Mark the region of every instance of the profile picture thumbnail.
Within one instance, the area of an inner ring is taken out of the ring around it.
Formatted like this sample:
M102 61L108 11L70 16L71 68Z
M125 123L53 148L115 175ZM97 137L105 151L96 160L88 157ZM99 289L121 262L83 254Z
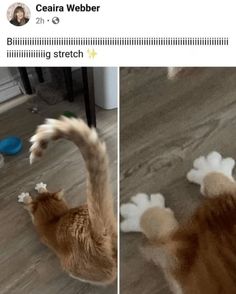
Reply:
M20 3L19 2L12 4L8 9L7 14L7 18L10 23L15 26L22 26L29 22L30 16L30 11L28 7L28 6L23 3Z

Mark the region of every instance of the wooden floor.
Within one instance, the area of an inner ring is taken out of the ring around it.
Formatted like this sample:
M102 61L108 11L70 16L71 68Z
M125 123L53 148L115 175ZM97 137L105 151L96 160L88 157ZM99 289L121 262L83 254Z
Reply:
M173 81L167 80L165 68L122 68L120 78L121 100L120 104L121 122L120 130L121 156L121 173L120 178L121 202L125 202L134 194L141 192L154 193L159 191L165 195L167 206L171 207L180 221L186 218L200 202L199 188L187 182L186 173L191 168L193 160L200 155L204 155L213 150L217 150L226 156L236 157L236 68L201 68L187 71L186 74ZM160 270L155 266L144 259L139 250L143 238L140 233L121 234L121 294L166 294L170 292Z
M77 149L71 142L61 141L52 144L41 161L30 167L28 159L29 139L32 135L37 125L41 124L46 117L58 117L66 110L73 111L84 119L84 106L78 102L72 103L62 102L54 106L49 106L40 101L39 106L40 113L36 114L31 113L28 109L32 103L26 103L0 115L0 138L9 135L17 135L23 138L24 148L20 155L11 157L5 157L5 166L0 171L0 294L7 294L106 294L116 294L116 284L106 287L97 287L82 283L67 276L61 269L58 261L52 252L39 242L28 214L17 201L17 195L22 192L33 191L35 184L42 181L47 183L50 190L65 189L66 200L74 206L85 201L85 171L83 161ZM117 135L116 128L117 117L116 110L105 111L97 108L97 118L98 132L107 143L107 148L110 156L111 176L114 195L116 195L117 183Z

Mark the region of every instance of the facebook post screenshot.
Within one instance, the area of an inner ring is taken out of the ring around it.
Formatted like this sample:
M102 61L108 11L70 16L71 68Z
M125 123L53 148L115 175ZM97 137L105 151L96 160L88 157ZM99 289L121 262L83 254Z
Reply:
M234 168L236 156L236 63L235 58L236 46L235 3L231 0L226 2L205 0L194 1L180 0L119 1L111 0L58 0L54 2L46 0L29 0L16 2L5 0L0 3L0 223L0 294L172 294L236 294L236 189Z

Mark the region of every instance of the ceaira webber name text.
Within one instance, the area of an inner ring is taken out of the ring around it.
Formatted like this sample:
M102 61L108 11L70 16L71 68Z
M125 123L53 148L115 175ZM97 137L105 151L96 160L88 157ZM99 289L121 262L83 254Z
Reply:
M59 6L54 4L52 5L46 6L41 4L37 4L36 7L36 11L41 12L64 12L65 10L65 9L69 12L99 12L100 6L95 6L87 4L78 4L80 5L72 4L68 4L65 6Z

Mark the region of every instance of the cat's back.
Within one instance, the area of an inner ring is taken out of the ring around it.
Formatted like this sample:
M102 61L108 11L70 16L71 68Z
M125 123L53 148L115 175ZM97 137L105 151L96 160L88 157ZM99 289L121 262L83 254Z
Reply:
M230 294L236 293L236 199L230 195L222 195L221 197L206 199L197 210L190 221L178 231L174 237L178 242L178 248L176 252L180 267L175 272L178 279L185 288L185 293L189 293L193 294L198 293L204 294L209 293L213 294L218 293Z
M83 239L89 235L90 233L90 229L89 231L90 225L89 217L88 208L86 204L84 205L70 209L65 215L61 217L58 223L57 230L57 237L63 240L68 240L65 242L74 242L74 240L78 240Z

